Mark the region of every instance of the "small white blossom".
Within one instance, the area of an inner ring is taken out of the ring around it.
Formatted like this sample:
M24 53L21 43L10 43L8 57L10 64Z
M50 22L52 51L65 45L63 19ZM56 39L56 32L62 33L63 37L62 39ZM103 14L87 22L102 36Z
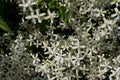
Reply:
M114 23L113 20L109 20L105 18L103 18L104 22L101 26L101 28L103 28L108 27L108 26L113 24Z
M52 25L53 23L53 21L56 16L57 18L57 14L54 12L51 13L49 9L47 12L48 12L48 16L44 18L46 19L50 19L51 23Z
M32 46L34 40L32 35L29 35L29 39L25 40L29 42L30 46Z
M38 57L38 53L36 53L35 57L32 53L31 55L33 59L33 63L35 66L35 64L40 62L40 59Z
M109 77L110 80L113 80L115 77L115 80L119 80L120 78L120 67L116 68L113 69L115 70L111 70L112 73Z
M99 80L105 79L105 74L107 71L108 70L104 69L103 70L99 68L101 67L98 67L98 75L97 76L101 79Z
M32 6L37 4L37 1L32 2L34 1L33 0L29 0L25 1L27 0L22 0L22 4L19 4L20 7L23 7L23 12L26 12L27 7L29 10L32 10Z
M34 45L36 45L37 49L41 44L39 41L38 39L35 43L34 41Z
M120 15L120 10L119 12L118 8L114 8L114 9L116 13L111 15L111 17L115 17L119 15Z
M39 13L39 9L36 10L36 15L32 9L31 11L31 15L29 16L24 17L29 20L33 19L32 20L32 21L35 25L36 23L36 19L38 19L38 22L41 23L44 15L46 14L44 13Z

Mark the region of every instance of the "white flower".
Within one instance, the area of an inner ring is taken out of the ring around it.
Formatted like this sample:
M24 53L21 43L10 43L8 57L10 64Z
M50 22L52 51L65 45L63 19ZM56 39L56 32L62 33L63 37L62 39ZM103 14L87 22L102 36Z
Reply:
M47 74L47 76L48 80L55 80L55 77L50 78L49 74Z
M98 12L95 14L97 18L98 17L101 16L99 15L106 16L104 14L107 12L102 10L103 9L96 9L98 8L94 9L94 11Z
M74 55L73 57L71 53L67 53L68 57L67 55L67 58L65 58L66 63L67 61L67 66L70 67L73 60L74 60ZM73 61L73 63L74 63L74 62Z
M51 42L51 44L54 49L58 49L60 44L57 40L57 42Z
M105 75L104 74L108 71L105 69L100 69L100 67L98 67L98 72L97 70L98 74L97 76L101 79L99 80L101 80L105 78Z
M120 65L120 55L118 55L117 57L117 61L119 62Z
M112 80L113 80L113 77L115 77L115 80L120 80L120 67L116 67L118 68L114 68L114 70L111 70L112 74L110 74L109 79Z
M109 20L105 18L103 18L104 22L101 26L101 28L103 28L108 27L108 26L113 24L114 23L113 20Z
M105 61L101 62L100 67L102 67L107 70L109 69L107 68L111 68L110 63L108 60L103 60Z
M36 18L37 18L39 23L41 23L44 15L46 14L44 13L39 13L39 9L37 9L36 12Z
M54 12L51 13L50 10L47 10L48 14L48 16L44 18L46 19L50 19L51 23L52 25L53 23L53 21L56 16L57 18L57 14Z
M64 52L61 50L60 49L59 53L55 53L57 54L54 59L56 62L57 60L57 64L61 63L62 65L64 62L64 57L67 55L62 53Z
M87 32L83 31L81 36L85 38L91 35Z
M44 41L42 42L43 44L42 49L43 47L45 52L47 50L49 46L48 45L48 41Z
M50 47L48 47L48 51L43 54L49 54L49 58L48 56L49 59L56 55L56 54L58 51L57 50L53 48L53 49Z
M29 42L30 46L32 46L34 39L33 40L33 35L29 35L29 39L25 40Z
M25 17L26 19L31 20L32 20L33 23L36 24L36 20L35 19L36 15L34 15L34 11L32 9L31 11L31 15Z
M72 49L81 49L79 48L83 49L86 47L84 45L80 45L80 43L78 39L77 38L74 44L74 46L72 46Z
M102 37L106 35L108 33L104 30L101 30L100 33L101 38Z
M54 60L57 61L61 60L60 59L60 57L59 56L55 56Z
M39 23L41 23L43 18L45 14L46 13L39 13L39 9L36 10L36 15L32 9L31 11L31 15L25 17L26 19L31 20L32 18L32 22L35 24L36 24L36 20L34 19L37 19Z
M34 41L34 46L35 44L38 49L39 45L41 45L40 41L38 39L35 43Z
M60 43L64 45L61 45L61 47L63 50L67 49L68 50L69 49L69 45L67 44L70 44L66 41L62 41L64 42Z
M31 1L33 0L29 0L25 1L27 0L22 0L22 4L19 4L20 7L23 7L23 12L26 12L26 9L29 8L29 10L32 10L32 6L37 4L37 1L33 2Z
M119 15L120 15L120 10L119 12L118 8L114 8L114 9L116 13L111 15L111 17L115 17Z
M32 54L31 55L33 59L33 63L35 66L35 64L40 62L40 59L38 57L38 53L36 53L35 56Z
M41 70L43 74L46 73L50 72L49 71L48 67L49 68L50 67L46 64L48 63L41 65L40 66L39 73Z
M105 54L101 54L103 55L98 55L99 61L100 62L105 61L105 57L104 59Z

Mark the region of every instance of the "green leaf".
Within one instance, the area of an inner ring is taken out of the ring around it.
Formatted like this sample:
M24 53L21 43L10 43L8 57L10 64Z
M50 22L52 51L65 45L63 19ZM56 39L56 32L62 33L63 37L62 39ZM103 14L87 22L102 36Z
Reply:
M66 7L62 6L59 8L59 13L61 17L62 17L65 22L68 22L68 17L66 13Z
M56 7L56 1L55 0L51 0L48 4L49 7L51 8Z
M67 24L68 22L68 16L66 14L63 18L63 19Z
M0 28L5 31L10 32L11 32L11 30L6 23L1 17L0 19Z
M48 3L52 1L53 0L42 0L47 3Z
M64 15L66 11L66 7L62 6L59 8L59 10L62 16L63 15Z
M4 54L4 51L1 47L0 50L0 54Z
M42 0L38 0L39 4Z
M40 31L43 32L46 30L46 25L49 25L50 24L49 20L43 20L42 23L40 23L39 27L40 25Z

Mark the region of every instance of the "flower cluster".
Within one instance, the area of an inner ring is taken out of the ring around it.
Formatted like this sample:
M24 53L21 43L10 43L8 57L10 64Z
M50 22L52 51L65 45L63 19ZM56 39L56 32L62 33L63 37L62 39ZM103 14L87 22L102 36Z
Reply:
M12 80L16 79L21 80L120 80L120 22L120 12L119 10L120 0L63 0L18 0L17 3L21 9L21 13L22 17L20 25L21 30L27 30L25 31L20 31L19 35L17 35L16 40L12 40L10 51L10 53L5 55L0 55L0 80Z

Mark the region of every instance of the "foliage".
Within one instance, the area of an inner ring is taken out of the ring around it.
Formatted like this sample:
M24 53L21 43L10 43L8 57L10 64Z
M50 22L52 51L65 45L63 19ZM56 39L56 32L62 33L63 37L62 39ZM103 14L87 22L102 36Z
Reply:
M0 16L4 19L0 19L0 29L4 30L0 36L0 79L3 80L119 80L120 78L120 23L119 25L120 19L120 0L14 0L6 1L2 0L0 4ZM6 7L10 8L10 13L7 13ZM10 18L13 12L15 18ZM16 22L14 25L14 21Z
M0 18L0 28L6 31L11 32L11 30L5 22Z

